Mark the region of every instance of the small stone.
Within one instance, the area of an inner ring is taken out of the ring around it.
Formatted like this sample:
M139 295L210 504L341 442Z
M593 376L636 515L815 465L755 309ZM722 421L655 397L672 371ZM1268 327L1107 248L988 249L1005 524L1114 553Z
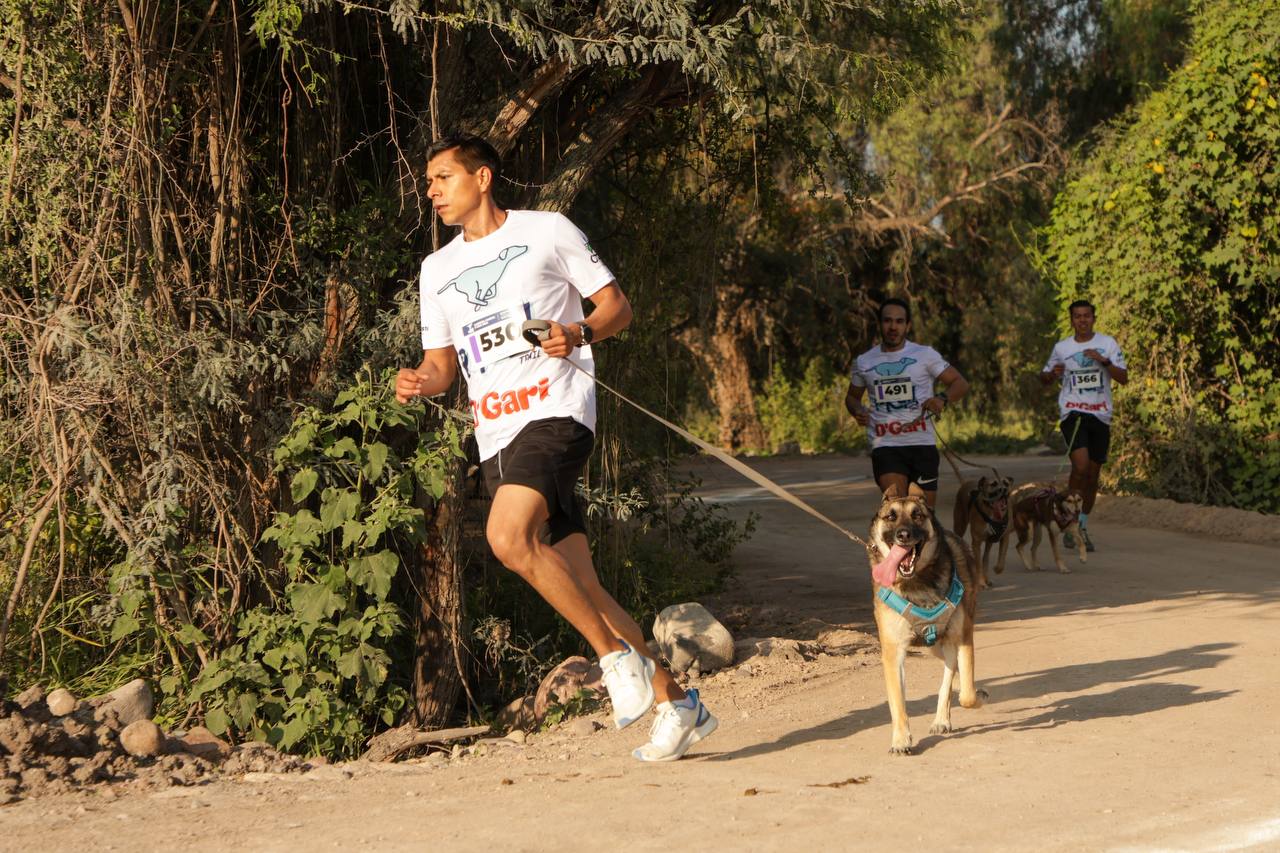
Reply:
M72 693L64 688L57 688L49 693L46 699L47 706L51 714L58 717L70 714L76 709L77 699Z
M500 785L507 786L513 785L514 781L509 778L502 778L500 781Z
M592 735L600 728L600 724L594 720L584 717L580 717L572 720L567 726L569 733L575 737L587 737Z
M45 699L45 693L43 687L38 684L34 684L14 697L14 701L22 708L25 709Z
M120 734L120 742L125 751L136 757L145 757L159 755L163 753L166 741L164 734L156 724L148 719L134 721L126 726Z
M527 740L527 733L519 729L515 729L506 734L506 739L507 739L517 744L525 744Z

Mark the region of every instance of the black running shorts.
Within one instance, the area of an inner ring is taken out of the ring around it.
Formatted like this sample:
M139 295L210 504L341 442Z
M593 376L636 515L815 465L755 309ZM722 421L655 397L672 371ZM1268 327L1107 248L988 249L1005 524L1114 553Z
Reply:
M545 498L549 513L550 544L554 544L572 534L587 532L580 502L575 492L577 482L588 460L594 444L594 435L590 430L570 417L557 417L528 423L505 448L481 463L484 479L490 495L495 495L500 485L515 484L534 489Z
M878 481L884 474L899 474L907 477L909 482L916 482L924 491L936 491L938 487L939 453L935 445L913 445L896 447L880 447L872 450L871 457L874 478Z
M1087 448L1089 460L1099 465L1106 463L1110 442L1110 426L1093 415L1080 412L1070 412L1066 418L1061 421L1060 428L1068 447L1068 454L1079 448Z

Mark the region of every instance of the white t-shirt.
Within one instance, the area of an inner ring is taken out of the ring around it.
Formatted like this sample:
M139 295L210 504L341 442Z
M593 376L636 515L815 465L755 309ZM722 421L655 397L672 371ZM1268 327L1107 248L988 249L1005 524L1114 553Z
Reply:
M931 418L924 418L923 402L934 395L934 382L950 365L931 347L906 341L901 349L889 353L877 346L859 356L855 362L851 376L853 386L868 389L870 417L867 429L868 438L873 448L903 446L934 445L936 441Z
M1057 342L1044 368L1044 372L1051 372L1056 365L1065 365L1058 400L1061 421L1074 411L1094 415L1107 425L1112 421L1113 406L1110 375L1102 364L1084 355L1085 349L1094 349L1119 368L1126 369L1125 359L1116 340L1108 335L1095 333L1087 342L1077 342L1073 336Z
M481 460L489 458L505 447L528 422L567 415L594 432L596 413L593 357L589 345L578 348L569 356L585 373L556 358L549 358L522 338L520 328L525 319L543 319L568 324L584 320L582 301L613 281L613 274L601 261L582 232L560 213L512 210L497 231L468 242L461 234L423 261L420 277L420 302L423 348L454 347L467 385Z

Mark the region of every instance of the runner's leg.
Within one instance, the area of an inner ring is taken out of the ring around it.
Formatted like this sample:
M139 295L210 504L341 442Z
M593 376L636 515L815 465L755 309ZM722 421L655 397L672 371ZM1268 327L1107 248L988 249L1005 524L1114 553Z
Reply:
M486 530L486 537L495 555L506 567L519 575L584 637L599 657L625 649L575 576L568 562L560 552L540 541L540 532L549 515L546 500L536 489L509 483L498 487L493 499Z
M578 533L569 535L552 546L566 561L574 578L590 600L592 605L602 617L613 635L623 640L639 653L650 656L641 628L634 620L601 585L594 568L587 536ZM652 680L658 702L682 700L686 695L666 668L659 665Z

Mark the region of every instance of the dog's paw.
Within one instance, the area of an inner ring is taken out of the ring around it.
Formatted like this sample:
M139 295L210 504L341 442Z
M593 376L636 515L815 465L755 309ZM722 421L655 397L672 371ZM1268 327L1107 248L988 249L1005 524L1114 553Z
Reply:
M889 751L890 755L899 756L909 756L914 754L912 745L907 745L905 746L891 746Z
M931 735L944 735L952 732L952 727L950 723L935 722L931 727L929 731Z
M959 698L961 706L967 709L973 709L982 707L989 697L988 691L976 688L972 696L967 696L962 692Z
M1058 572L1062 574L1068 574L1072 573L1072 570L1068 568L1065 564L1057 566Z

